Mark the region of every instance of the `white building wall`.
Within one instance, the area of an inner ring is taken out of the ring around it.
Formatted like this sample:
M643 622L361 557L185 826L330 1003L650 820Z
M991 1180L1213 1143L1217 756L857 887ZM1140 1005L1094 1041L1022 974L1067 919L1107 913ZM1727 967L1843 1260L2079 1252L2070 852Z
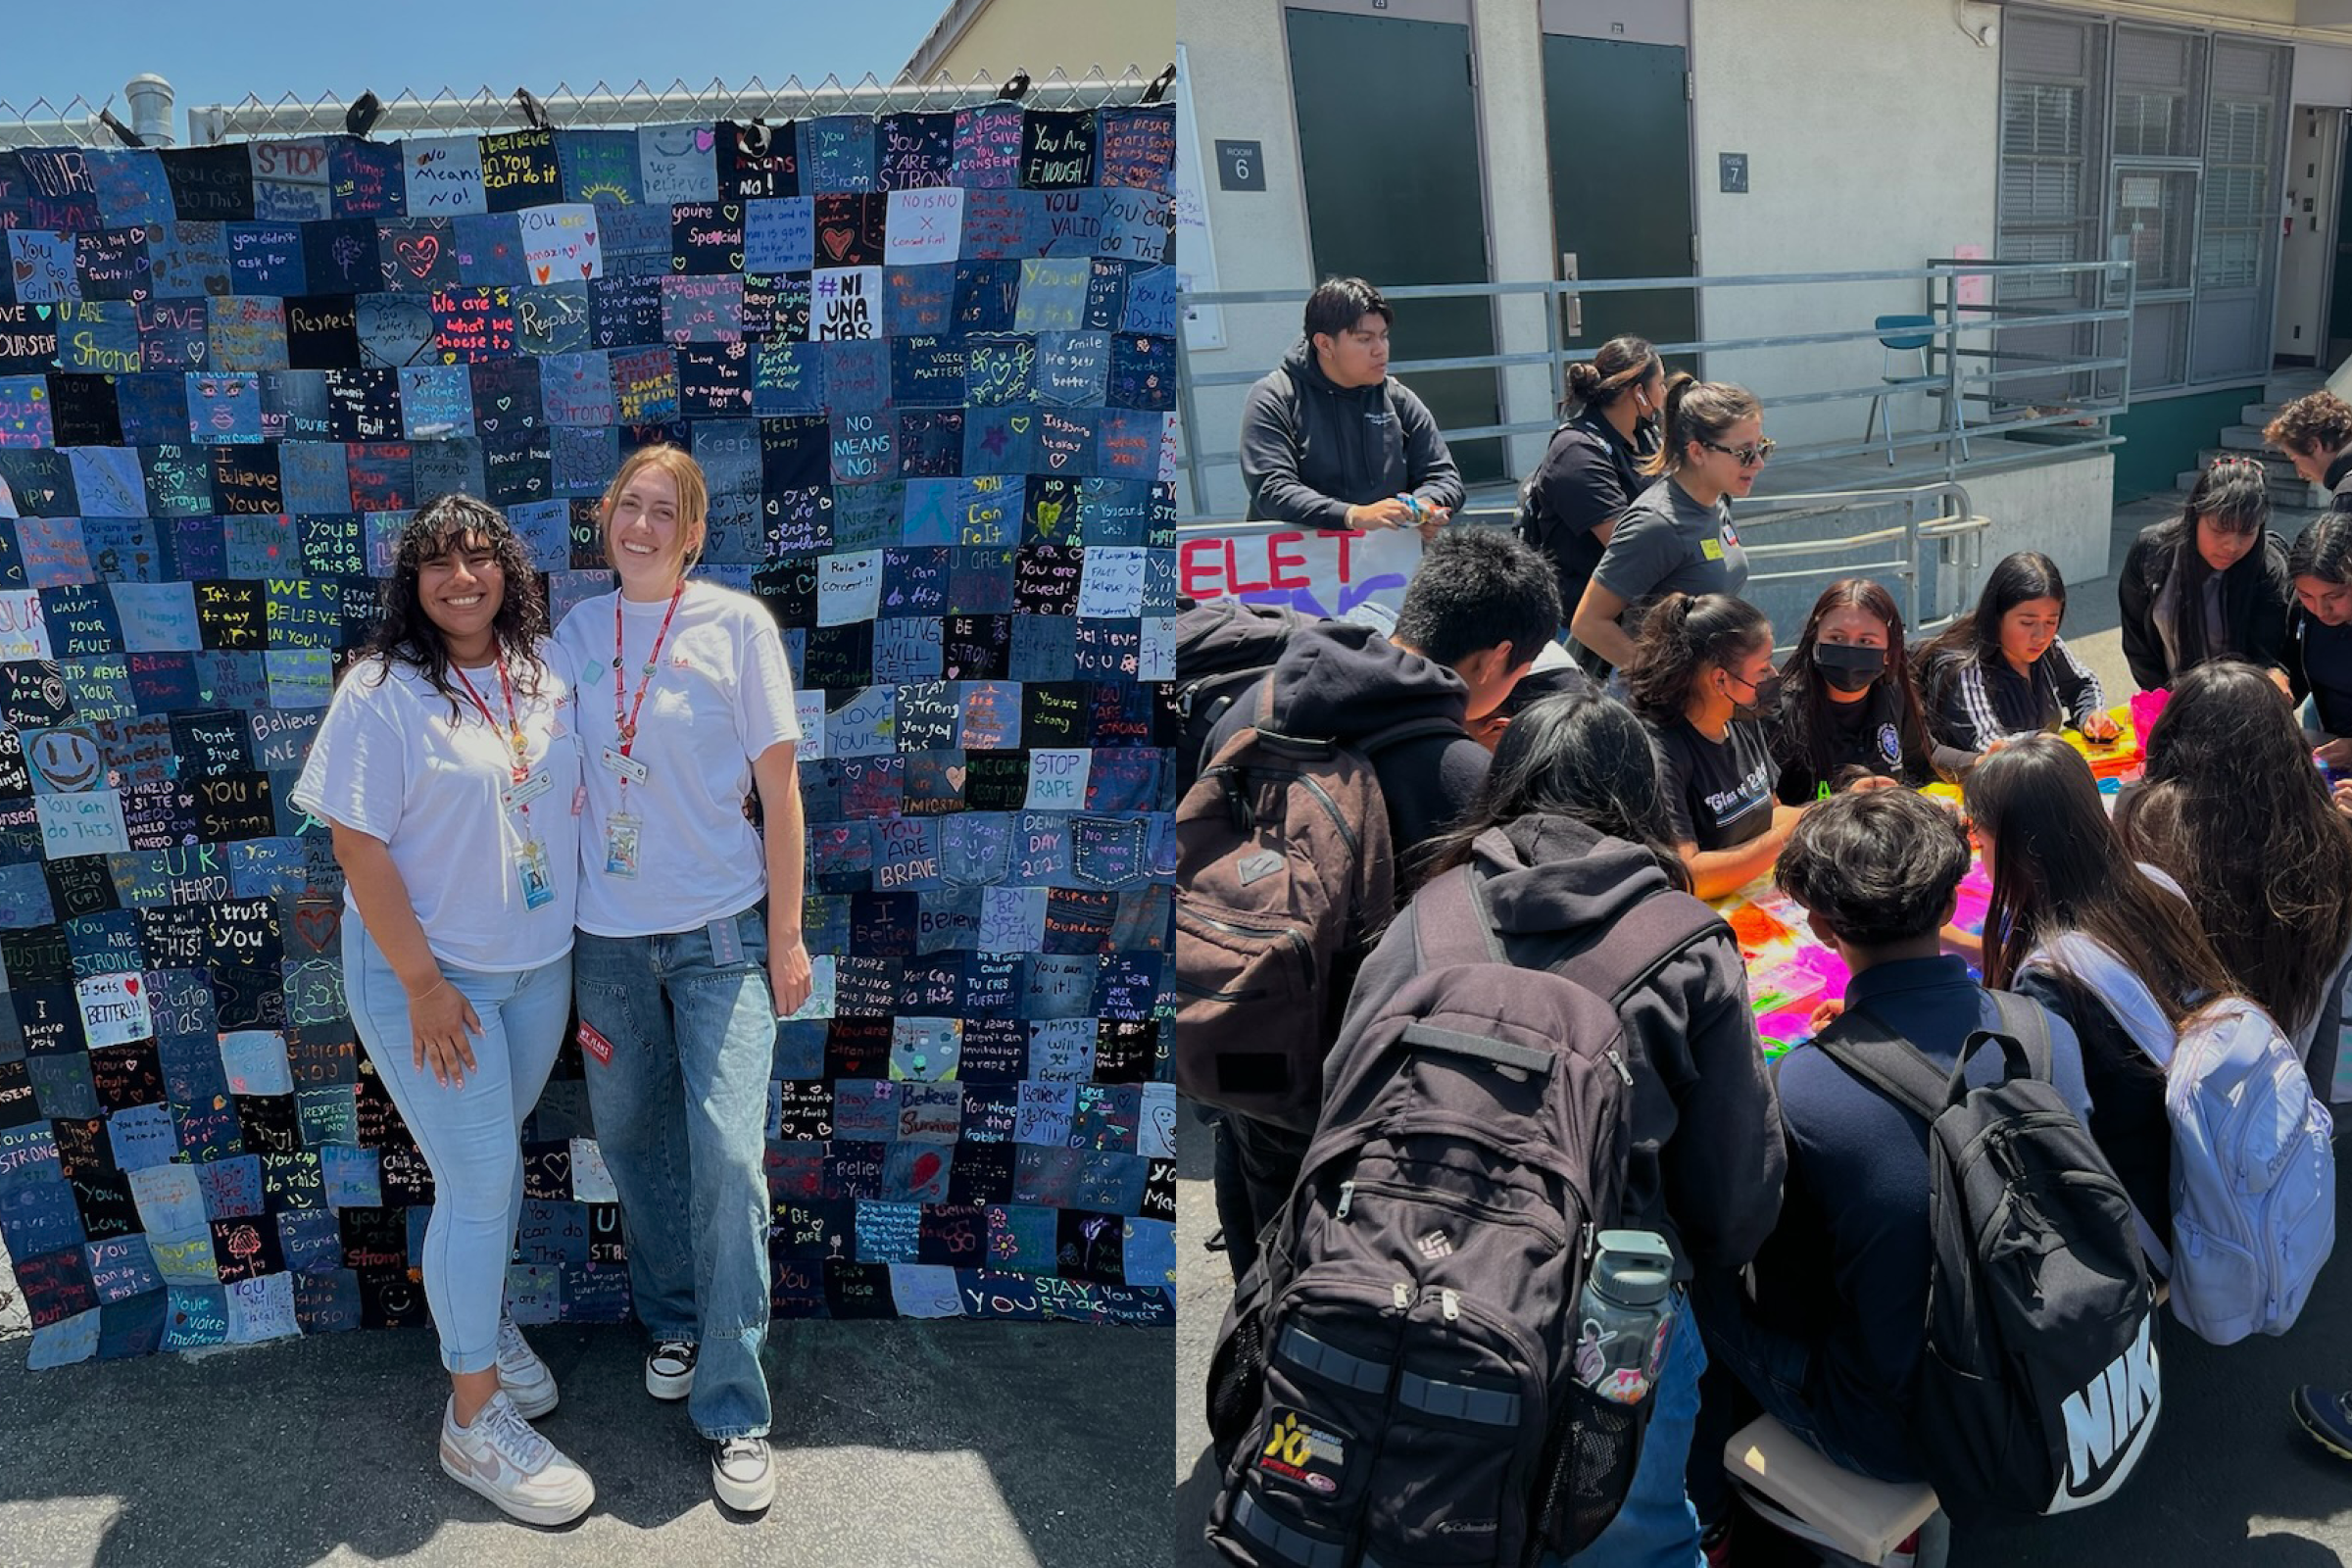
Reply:
M1987 7L1969 7L1970 26L1991 28L1983 47L1961 28L1947 0L1691 0L1694 157L1701 273L1715 275L1917 269L1969 243L1990 248L1993 241L1999 101L1998 23ZM1869 406L1854 401L1772 411L1772 395L1870 385L1882 374L1884 354L1875 340L1719 354L1705 368L1711 378L1748 383L1767 402L1766 426L1776 438L1801 444L1860 438ZM1866 328L1878 315L1928 311L1925 282L1704 290L1700 331L1709 340ZM1743 151L1749 158L1749 192L1726 195L1719 188L1718 154ZM1933 423L1934 406L1917 393L1895 400L1899 427Z

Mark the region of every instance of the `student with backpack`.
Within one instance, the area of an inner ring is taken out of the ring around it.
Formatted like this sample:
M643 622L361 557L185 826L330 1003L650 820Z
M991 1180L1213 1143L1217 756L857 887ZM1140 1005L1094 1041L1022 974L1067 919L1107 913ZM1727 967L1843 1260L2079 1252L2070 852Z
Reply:
M1592 360L1568 366L1569 402L1576 409L1553 433L1543 459L1522 487L1518 522L1521 537L1553 560L1565 615L1573 613L1622 515L1650 483L1641 467L1660 447L1659 424L1665 398L1666 370L1652 344L1637 336L1620 336L1603 343ZM1598 655L1580 649L1579 662L1592 674L1606 675L1608 665Z
M1210 1424L1227 1475L1210 1533L1237 1562L1307 1562L1353 1533L1366 1561L1396 1562L1531 1562L1530 1537L1581 1563L1696 1561L1698 1533L1681 1486L1704 1352L1665 1308L1638 1336L1633 1407L1588 1397L1606 1348L1581 1305L1619 1226L1668 1235L1655 1291L1696 1263L1737 1268L1772 1226L1782 1159L1737 942L1719 916L1690 896L1657 801L1656 761L1641 722L1614 700L1584 693L1538 702L1504 733L1485 788L1464 823L1435 842L1432 873L1366 961L1326 1074L1330 1095L1297 1192L1234 1308L1211 1366ZM1637 1465L1631 1440L1643 1409L1652 1413Z
M1766 721L1780 710L1780 678L1773 670L1771 624L1755 607L1727 595L1671 593L1657 603L1646 617L1625 676L1633 709L1650 726L1664 760L1663 791L1676 848L1690 870L1694 893L1703 900L1724 897L1769 868L1804 808L1775 803L1773 789L1775 769Z
M2140 786L2124 792L2116 821L2130 853L2166 870L2181 888L2238 991L2262 1006L2293 1040L2317 1093L2327 1100L2335 1077L2340 1005L2352 954L2352 826L2332 807L2292 712L2266 675L2244 662L2226 660L2203 664L2182 678L2145 740L2146 769Z
M1321 1101L1321 1059L1335 1037L1355 966L1394 911L1396 858L1448 825L1471 803L1491 756L1463 727L1498 707L1557 628L1557 595L1548 562L1522 542L1498 529L1459 528L1440 535L1409 583L1391 637L1356 622L1319 621L1292 634L1270 673L1237 696L1206 741L1207 763L1178 806L1177 1081L1185 1094L1222 1111L1219 1211L1237 1280L1253 1260L1255 1236L1288 1196Z
M1633 1109L1620 1226L1664 1234L1673 1246L1677 1279L1687 1282L1695 1267L1739 1269L1755 1253L1778 1214L1783 1160L1778 1113L1749 1004L1743 960L1730 929L1687 894L1690 881L1659 796L1659 763L1644 725L1620 703L1592 692L1537 701L1505 731L1481 796L1461 824L1432 843L1427 877L1467 864L1480 884L1496 932L1514 962L1538 969L1558 963L1572 979L1604 961L1616 1002L1631 1053ZM1608 1532L1575 1558L1580 1565L1693 1559L1699 1533L1683 1485L1705 1353L1686 1323L1673 1333L1632 1493ZM1382 1009L1415 975L1417 906L1408 906L1366 962L1349 1004L1350 1023Z
M2053 561L2039 552L2019 552L2001 560L1988 575L1974 612L1957 620L1920 651L1919 665L1931 736L1960 754L1982 754L2008 736L2051 729L2069 721L2092 742L2112 741L2118 733L2097 676L2071 654L2059 633L2066 607L2066 585Z
M1792 1433L1843 1467L1883 1480L1931 1482L1954 1518L2000 1509L2054 1511L2099 1499L2138 1461L2157 1402L2150 1296L2125 1194L2082 1124L2091 1109L2074 1032L2034 1002L1976 987L1961 959L1937 952L1970 850L1953 814L1905 790L1838 794L1806 813L1780 858L1777 881L1852 971L1843 1012L1818 1038L1784 1056L1777 1071L1788 1163L1780 1224L1755 1260L1752 1301L1733 1275L1700 1276L1695 1304L1709 1353ZM2003 1258L2038 1257L2031 1270Z
M1982 761L1967 781L1968 811L1993 886L1985 959L1985 983L2033 998L2076 1029L2094 1108L2087 1126L2131 1196L2151 1268L2171 1279L2173 1314L2214 1344L2230 1344L2253 1332L2283 1333L2293 1322L2332 1246L2334 1177L2328 1113L2313 1097L2298 1054L2268 1014L2238 996L2177 885L2161 870L2133 865L2108 820L2086 760L2056 737L2029 736Z

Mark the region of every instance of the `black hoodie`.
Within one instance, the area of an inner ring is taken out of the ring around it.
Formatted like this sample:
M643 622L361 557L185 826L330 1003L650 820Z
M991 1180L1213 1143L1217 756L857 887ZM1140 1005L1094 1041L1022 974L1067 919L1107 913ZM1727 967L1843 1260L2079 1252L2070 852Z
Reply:
M1273 683L1279 729L1291 735L1348 742L1412 719L1439 718L1463 723L1468 689L1451 668L1394 646L1370 626L1323 619L1294 634L1266 679ZM1465 733L1415 738L1382 750L1371 760L1387 805L1396 855L1430 838L1462 814L1484 780L1491 754ZM1211 731L1205 755L1212 755L1256 717L1263 682L1245 691Z
M1310 341L1301 337L1274 371L1251 386L1242 417L1240 461L1250 499L1248 518L1280 520L1317 529L1346 529L1348 508L1410 492L1427 505L1452 510L1462 505L1465 490L1433 416L1418 397L1392 376L1373 386L1342 389L1323 373Z
M2192 626L2189 644L2175 651L2158 621L2158 607L2167 584L2177 571L2180 519L2171 519L2143 528L2130 549L2118 584L2123 649L2132 675L2142 690L2169 688L2190 666L2225 651L2266 667L2285 666L2290 607L2295 604L2284 544L2266 529L2255 547L2219 576L2220 612L2227 641L2226 651L2207 649L2201 624Z
M1678 1278L1689 1279L1694 1266L1740 1268L1759 1250L1778 1218L1786 1164L1779 1108L1756 1031L1741 955L1727 926L1688 947L1628 1000L1619 1013L1636 1068L1624 1224L1664 1233L1675 1246ZM1646 897L1679 897L1649 852L1564 816L1525 816L1503 826L1506 856L1493 834L1483 836L1474 853L1498 929L1515 951L1555 952L1571 934L1606 924ZM1418 972L1409 905L1377 946L1357 976L1343 1033L1389 999Z

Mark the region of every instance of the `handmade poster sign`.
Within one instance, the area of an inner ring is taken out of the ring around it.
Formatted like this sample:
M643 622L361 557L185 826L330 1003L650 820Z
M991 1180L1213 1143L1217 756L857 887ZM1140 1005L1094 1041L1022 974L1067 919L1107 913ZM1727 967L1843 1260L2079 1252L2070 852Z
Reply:
M340 670L367 635L402 523L428 497L463 489L506 510L562 612L606 588L595 503L627 452L659 440L693 451L712 480L707 575L757 595L778 618L800 686L814 997L778 1030L768 1122L777 1313L1169 1321L1173 1254L1167 779L1138 682L1163 672L1180 577L1255 571L1242 557L1179 565L1172 517L1168 111L1035 112L998 103L955 113L363 142L341 137L191 149L0 151L0 1227L31 1316L34 1365L426 1321L418 1253L432 1180L352 1029L337 964L343 894L325 829L286 800ZM526 1132L526 1203L508 1298L520 1322L625 1317L625 1231L569 1050Z

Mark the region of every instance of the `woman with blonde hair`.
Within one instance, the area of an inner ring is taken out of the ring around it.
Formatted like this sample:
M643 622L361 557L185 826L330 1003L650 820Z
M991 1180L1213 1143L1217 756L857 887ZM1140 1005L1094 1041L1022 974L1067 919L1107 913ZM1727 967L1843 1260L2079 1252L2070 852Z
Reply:
M755 1512L771 1504L776 1483L766 1442L771 1406L761 1360L769 1310L764 1127L777 1016L797 1010L810 992L810 967L802 935L804 818L795 758L799 732L790 671L777 624L756 599L687 575L705 544L708 491L702 468L679 449L653 445L628 457L602 501L602 538L619 588L573 608L556 634L566 669L576 675L585 773L575 993L595 1134L621 1200L635 1309L655 1343L646 1364L647 1390L660 1399L688 1399L692 1423L712 1446L712 1488L729 1506ZM764 844L746 808L755 793L765 822Z

